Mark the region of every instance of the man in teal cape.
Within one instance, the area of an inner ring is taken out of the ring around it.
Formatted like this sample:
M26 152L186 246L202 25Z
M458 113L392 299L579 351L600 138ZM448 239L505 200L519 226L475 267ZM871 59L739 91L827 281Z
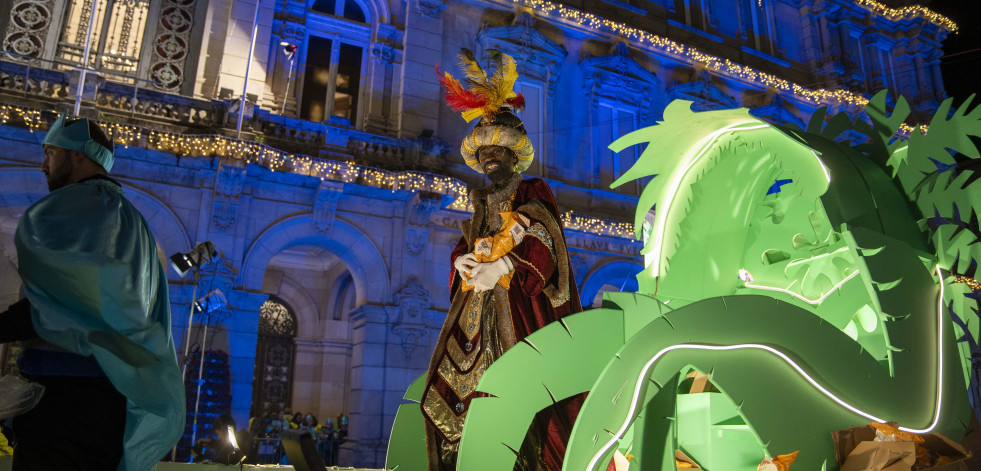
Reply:
M45 157L42 167L51 193L29 207L20 219L15 238L20 276L27 296L0 316L0 342L27 340L17 366L26 377L45 386L45 394L36 408L13 419L18 443L14 455L13 470L62 470L113 469L139 471L150 469L174 446L184 429L185 397L172 337L167 283L155 241L142 216L124 196L120 184L106 175L113 165L113 146L99 126L86 119L68 119L63 115L53 124L43 142Z

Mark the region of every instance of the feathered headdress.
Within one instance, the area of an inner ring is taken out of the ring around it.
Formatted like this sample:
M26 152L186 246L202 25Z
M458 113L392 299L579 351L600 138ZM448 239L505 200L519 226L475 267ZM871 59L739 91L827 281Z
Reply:
M476 154L481 146L495 145L507 148L513 151L518 160L515 169L519 172L526 170L534 159L534 150L521 121L513 112L524 108L524 96L513 91L515 82L518 77L516 63L513 57L496 50L487 51L495 71L489 76L479 64L471 51L463 48L458 55L460 66L466 76L467 89L448 72L441 75L436 71L440 82L446 89L446 102L468 122L478 117L483 117L475 127L464 139L461 145L461 152L466 163L476 171L482 172Z
M472 51L463 48L458 55L459 65L464 72L469 89L464 89L463 85L448 72L439 75L439 80L446 90L446 101L454 111L459 111L468 123L480 115L491 120L504 105L514 110L520 110L524 105L524 95L514 93L513 87L518 76L516 63L513 57L496 50L488 50L490 65L494 67L494 73L488 77L487 73L478 63Z

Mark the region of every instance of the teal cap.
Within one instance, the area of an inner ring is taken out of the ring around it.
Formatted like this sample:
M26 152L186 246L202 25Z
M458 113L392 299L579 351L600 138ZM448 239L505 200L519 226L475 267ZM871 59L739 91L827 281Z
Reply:
M110 139L108 149L91 138L89 131L89 120L85 118L68 118L63 112L52 125L42 142L43 145L49 145L81 152L109 172L114 164L114 145Z

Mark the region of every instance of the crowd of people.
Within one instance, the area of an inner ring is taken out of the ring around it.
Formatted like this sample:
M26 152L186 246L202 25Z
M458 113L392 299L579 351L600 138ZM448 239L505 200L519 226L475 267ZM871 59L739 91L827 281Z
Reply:
M282 444L280 438L283 431L289 429L303 429L309 432L317 445L317 450L326 465L333 465L337 463L338 448L345 440L348 434L348 416L339 413L336 418L328 418L322 425L313 413L293 412L288 408L276 412L270 412L263 417L253 418L250 423L250 433L254 439L256 456L260 464L271 464L276 463L287 464L288 460L283 452Z

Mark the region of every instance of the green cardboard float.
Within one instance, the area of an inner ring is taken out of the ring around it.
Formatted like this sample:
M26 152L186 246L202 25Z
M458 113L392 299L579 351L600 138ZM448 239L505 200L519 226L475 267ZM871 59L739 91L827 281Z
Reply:
M800 450L794 470L837 469L831 431L891 420L910 432L937 432L959 442L970 419L967 384L972 381L969 358L977 353L979 290L975 271L981 256L979 152L969 138L981 135L981 109L969 110L971 98L957 111L945 100L927 130L916 127L905 137L895 137L911 109L902 97L888 110L886 93L879 93L853 123L846 114L815 113L807 130L765 123L744 109L692 112L688 101L672 101L659 124L626 135L609 146L615 151L647 143L639 160L614 185L650 178L639 200L635 223L645 262L637 293L606 293L603 307L575 314L538 331L509 351L488 370L478 388L491 396L473 400L461 440L458 470L510 470L534 414L556 401L587 391L589 395L576 422L565 459L565 470L606 470L615 449L632 456L631 469L674 470L676 448L707 470L753 470L763 457ZM426 470L421 414L417 402L400 407L391 435L387 467L405 470ZM691 393L690 371L708 375L712 392ZM405 399L418 402L421 391L414 383ZM849 146L845 137L867 138L864 144Z

